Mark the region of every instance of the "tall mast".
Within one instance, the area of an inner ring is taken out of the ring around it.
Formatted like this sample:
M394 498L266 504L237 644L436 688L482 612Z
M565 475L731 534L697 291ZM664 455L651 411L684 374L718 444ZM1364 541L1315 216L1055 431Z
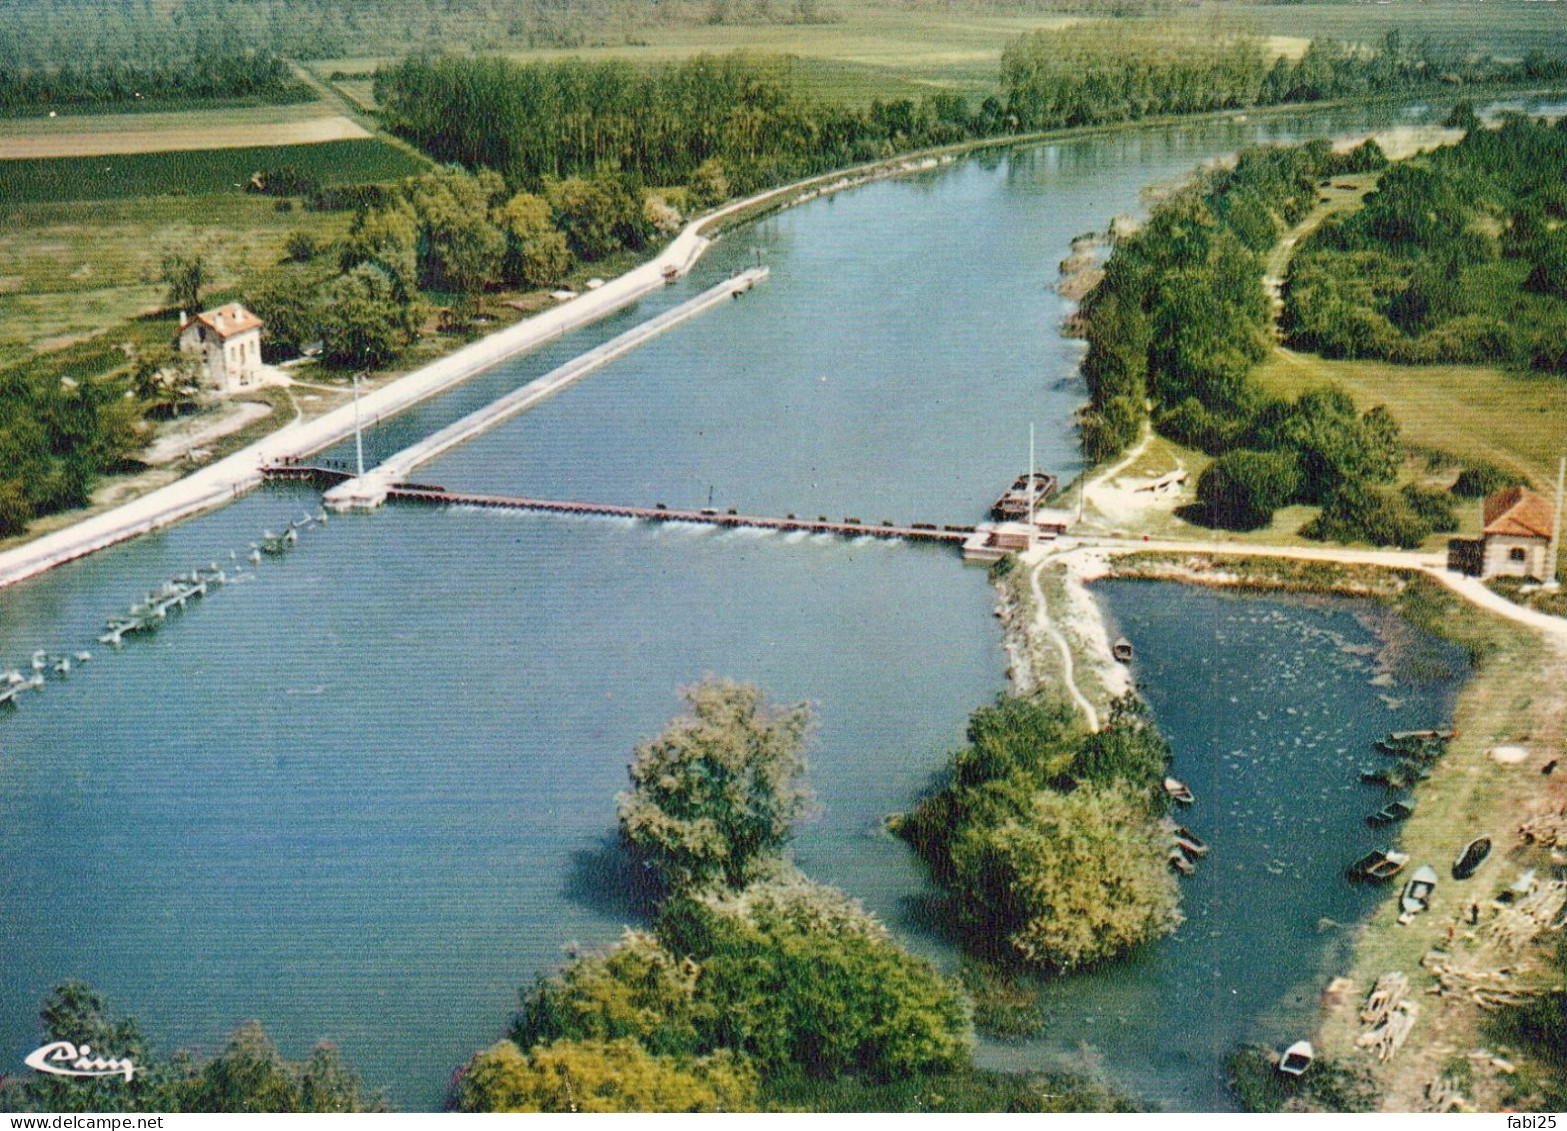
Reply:
M1027 486L1027 511L1026 515L1027 531L1027 546L1029 551L1034 551L1036 542L1037 526L1035 508L1035 426L1031 421L1030 425L1029 462Z
M1561 535L1563 520L1564 498L1564 485L1567 485L1567 455L1563 455L1559 461L1558 475L1555 492L1553 526L1548 557L1546 575L1544 582L1546 588L1555 589L1559 587L1558 572Z
M356 372L353 376L354 399L357 476L362 480L364 476L364 466L359 397L359 385L361 373Z

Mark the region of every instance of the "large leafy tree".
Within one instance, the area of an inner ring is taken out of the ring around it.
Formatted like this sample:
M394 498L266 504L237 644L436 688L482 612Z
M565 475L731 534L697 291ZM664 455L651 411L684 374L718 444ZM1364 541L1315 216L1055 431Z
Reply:
M507 239L490 219L491 208L504 196L504 183L498 175L487 170L475 175L455 168L414 179L409 185L408 197L419 223L419 272L422 286L473 295L499 279Z
M600 176L591 178L573 177L550 185L548 195L557 227L564 233L572 252L582 260L597 260L623 248L638 249L646 243L650 227L645 216L642 193L623 178Z
M201 289L209 282L210 274L205 256L199 253L172 251L164 256L161 265L161 279L167 286L166 299L170 307L192 312L199 310Z
M959 986L927 961L910 955L893 942L881 923L836 889L787 879L670 905L661 919L660 932L670 950L689 955L700 967L697 1004L712 1043L746 1053L770 1079L791 1072L822 1080L857 1075L876 1081L906 1079L916 1074L945 1071L968 1063L971 1039L969 1005Z
M411 292L417 283L418 271L419 220L412 206L405 200L400 199L391 204L362 211L357 215L342 250L339 267L346 273L365 263L379 266L393 277L405 292Z
M507 281L528 286L546 286L560 281L570 268L571 258L565 235L553 228L549 203L541 196L523 192L513 196L495 211L494 220L506 240L506 252L503 264L503 274Z
M320 317L325 359L336 365L359 368L379 366L394 358L410 340L413 332L413 311L409 298L386 271L370 263L364 263L336 279L328 289Z
M674 720L660 736L638 748L630 767L632 789L619 797L620 830L629 847L654 865L671 890L688 890L714 884L741 887L761 863L776 855L790 838L795 823L809 811L810 791L802 779L806 765L802 753L812 720L807 706L772 706L757 687L712 678L684 692L690 713Z
M1111 786L1089 783L1067 793L1042 790L1034 796L1030 813L966 832L952 847L957 891L968 913L1001 932L1007 943L1029 963L1065 971L1104 962L1173 928L1181 921L1178 888L1165 860L1167 844L1158 822L1150 820L1147 800Z
M1289 450L1259 451L1239 449L1226 453L1204 470L1198 482L1197 495L1208 525L1227 529L1250 530L1267 526L1272 520L1275 511L1293 501L1302 486L1298 460Z

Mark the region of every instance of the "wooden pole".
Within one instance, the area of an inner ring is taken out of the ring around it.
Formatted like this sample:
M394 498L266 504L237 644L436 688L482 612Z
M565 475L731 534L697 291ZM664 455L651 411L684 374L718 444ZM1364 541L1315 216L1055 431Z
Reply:
M1030 428L1030 450L1027 493L1027 549L1031 552L1035 549L1037 526L1035 510L1035 427L1031 421Z
M1564 485L1567 485L1567 455L1563 455L1559 461L1554 504L1553 525L1544 584L1546 589L1557 589L1560 584L1558 579L1559 557L1564 505Z

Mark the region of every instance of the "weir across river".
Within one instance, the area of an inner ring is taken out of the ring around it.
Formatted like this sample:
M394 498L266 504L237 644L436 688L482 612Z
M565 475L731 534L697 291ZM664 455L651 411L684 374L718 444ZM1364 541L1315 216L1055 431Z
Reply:
M726 528L744 528L852 537L869 537L961 546L972 536L975 527L924 523L900 524L887 519L873 524L849 515L838 521L821 514L813 519L790 514L783 517L751 515L732 510L670 508L662 504L652 507L452 491L433 485L399 482L387 487L385 500L587 516L629 518L653 522L689 523ZM352 473L335 466L282 463L262 468L267 479L309 481L324 485L352 481Z

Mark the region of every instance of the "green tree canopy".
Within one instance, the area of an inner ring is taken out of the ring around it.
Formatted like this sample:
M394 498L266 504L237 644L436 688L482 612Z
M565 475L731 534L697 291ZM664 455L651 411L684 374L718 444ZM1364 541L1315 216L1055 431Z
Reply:
M619 797L620 828L624 839L635 852L655 865L669 888L678 892L716 883L741 887L759 864L778 853L792 835L794 824L809 811L810 791L802 779L806 766L802 753L812 721L807 706L774 707L757 687L711 678L683 693L691 712L673 721L659 737L639 747L630 766L631 790Z
M163 256L161 267L161 279L167 285L166 300L169 307L179 309L193 314L200 310L200 292L209 280L209 270L204 254L178 251L171 251Z
M339 277L327 288L320 317L325 357L331 363L345 367L366 368L382 365L397 355L411 339L414 328L412 305L393 278L381 268L367 261Z
M685 1063L652 1054L631 1039L611 1041L562 1041L536 1047L525 1053L509 1039L475 1055L462 1072L455 1090L455 1107L463 1112L559 1112L612 1113L749 1111L756 1109L757 1080L744 1063L726 1053Z
M1041 791L1034 796L1032 812L996 825L968 830L954 843L953 856L959 891L970 908L1002 933L1009 944L1030 963L1064 971L1113 959L1180 924L1179 891L1165 859L1169 843L1157 822L1149 822L1148 802L1109 786L1085 783L1069 793Z
M1288 450L1258 451L1239 449L1223 454L1202 472L1197 487L1197 497L1207 525L1228 529L1251 530L1267 526L1272 520L1275 511L1292 502L1300 491L1302 479L1298 459Z

